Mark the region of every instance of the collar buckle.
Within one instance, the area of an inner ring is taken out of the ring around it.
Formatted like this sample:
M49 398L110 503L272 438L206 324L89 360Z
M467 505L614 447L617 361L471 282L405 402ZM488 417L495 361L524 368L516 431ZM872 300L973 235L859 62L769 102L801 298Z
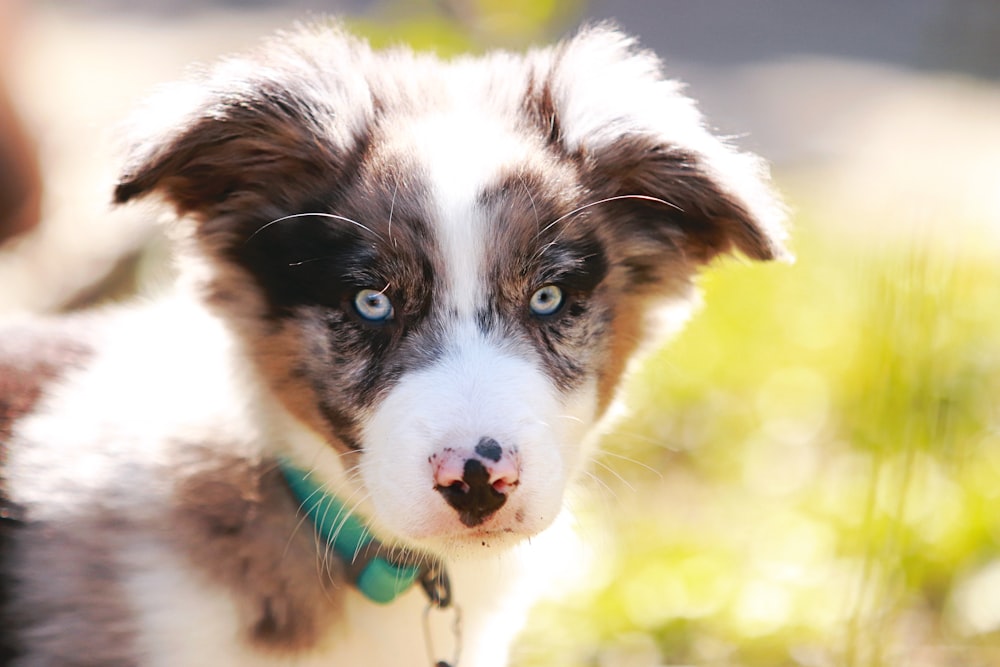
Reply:
M446 609L452 604L452 597L451 584L446 570L440 561L434 560L423 567L419 580L422 587L431 605L440 609Z

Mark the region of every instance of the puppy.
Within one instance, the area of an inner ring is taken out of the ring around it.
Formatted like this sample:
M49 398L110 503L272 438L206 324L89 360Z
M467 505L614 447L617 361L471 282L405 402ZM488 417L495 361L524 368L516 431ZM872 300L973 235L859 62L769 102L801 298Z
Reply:
M653 313L689 298L697 269L731 250L760 261L783 256L782 211L759 161L711 137L693 104L662 74L659 60L610 27L591 27L553 48L445 61L399 49L378 53L330 23L279 36L250 57L225 61L198 80L170 89L148 107L114 193L118 204L155 194L176 212L181 275L176 294L147 305L9 327L0 341L0 437L3 441L0 651L5 665L197 666L364 665L502 665L533 594L532 565L562 507L566 489L588 459L593 426L607 410L630 360L656 337Z

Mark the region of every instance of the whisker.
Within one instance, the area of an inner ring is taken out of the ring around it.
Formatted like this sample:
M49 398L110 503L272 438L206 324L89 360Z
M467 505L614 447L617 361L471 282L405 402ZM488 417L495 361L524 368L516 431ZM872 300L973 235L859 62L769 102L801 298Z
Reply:
M339 558L335 553L331 541L323 538L315 528L318 523L322 523L331 511L330 504L326 504L323 513L314 521L309 521L309 509L323 501L317 497L329 492L329 484L321 484L301 501L297 509L300 515L286 542L284 553L287 553L295 536L307 522L313 526L312 535L315 552L316 574L320 588L324 596L332 600L331 584L335 585L336 579L332 576ZM360 481L360 469L356 463L345 467L344 471L348 484L354 488L345 502L348 502L364 489ZM326 449L319 447L316 451L312 463L305 468L305 477L312 477L316 472L316 461ZM350 451L336 453L337 457L343 459L356 452ZM355 509L369 496L365 495L351 510ZM344 509L342 507L334 521L339 521Z
M536 225L536 235L541 233L540 228L541 224L540 219L536 205L530 189L524 179L522 174L518 173L518 179L529 199L535 219Z
M352 566L356 563L361 551L366 545L366 541L373 536L371 531L367 524L363 526L361 535L357 545L356 546L351 561Z
M589 478L598 484L601 489L617 503L619 500L617 493L599 476L588 470L584 470L583 475Z
M635 465L648 471L653 473L659 480L663 480L663 473L655 468L638 460L619 454L605 450L601 450L601 456L606 455Z
M348 520L364 502L370 498L370 494L366 493L361 496L352 506L348 507L348 502L349 504L361 489L357 489L343 502L341 507L334 519L335 530L328 540L331 544L336 542L345 526ZM367 526L363 529L367 532Z
M607 471L632 492L635 493L635 487L631 484L621 475L610 466L607 464L595 458L594 463L600 466Z
M576 422L582 424L584 423L584 420L574 415L565 414L556 416L559 419L563 419Z
M273 220L261 226L250 235L244 243L248 243L261 232L273 225L287 220L305 217L319 217L343 221L354 225L374 235L380 240L384 240L380 235L369 227L355 220L343 216L327 213L314 212L312 213L302 213L287 215Z
M299 517L286 543L282 557L286 556L288 551L295 536L304 524L308 518L308 513L305 509L306 504L318 493L320 493L320 489L318 488L308 495L299 505L297 509L297 513ZM318 549L318 537L316 537L314 532L314 537Z
M393 243L395 248L395 243L392 238L392 221L394 210L394 206L398 188L398 178L394 182L394 187L390 205L390 209L388 217L388 227L387 234L389 238Z
M291 267L295 267L303 265L309 263L333 258L332 254L331 256L327 256L312 258L296 262L290 262L287 266Z
M319 577L323 582L331 573L330 567L331 557L332 541L328 539L322 539L318 531L316 531L317 567ZM322 514L314 520L314 525L318 525L325 522L330 509L330 503L325 503ZM317 502L317 504L322 502L324 498L320 498Z
M646 195L634 194L628 195L620 195L606 198L585 204L555 219L539 231L536 237L547 231L552 227L566 219L595 206L615 201L626 200L640 200L658 203L675 209L683 213L683 209L676 205L661 198Z
M654 437L639 431L630 430L622 428L618 425L615 425L614 430L615 437L621 440L630 440L636 442L653 446L658 449L671 449L664 442L663 437Z

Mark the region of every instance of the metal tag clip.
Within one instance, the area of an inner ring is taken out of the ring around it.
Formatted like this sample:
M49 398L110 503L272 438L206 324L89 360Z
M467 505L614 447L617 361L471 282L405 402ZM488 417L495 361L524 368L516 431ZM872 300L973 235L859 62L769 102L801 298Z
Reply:
M423 625L426 645L430 664L436 667L457 667L461 651L461 610L456 606L451 606L447 609L430 602L423 612ZM454 644L451 661L436 660L437 653L433 641L431 626L431 611L438 611L444 614L450 613L453 617L450 626Z

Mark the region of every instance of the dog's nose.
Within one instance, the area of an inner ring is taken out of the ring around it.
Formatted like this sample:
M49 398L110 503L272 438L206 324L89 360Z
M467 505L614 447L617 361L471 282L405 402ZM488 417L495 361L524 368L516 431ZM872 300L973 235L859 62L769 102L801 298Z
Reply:
M507 452L492 438L482 438L473 451L466 454L451 450L436 459L434 474L435 488L458 513L461 523L470 527L481 523L503 506L509 495L517 486L519 477L516 458L513 453Z

